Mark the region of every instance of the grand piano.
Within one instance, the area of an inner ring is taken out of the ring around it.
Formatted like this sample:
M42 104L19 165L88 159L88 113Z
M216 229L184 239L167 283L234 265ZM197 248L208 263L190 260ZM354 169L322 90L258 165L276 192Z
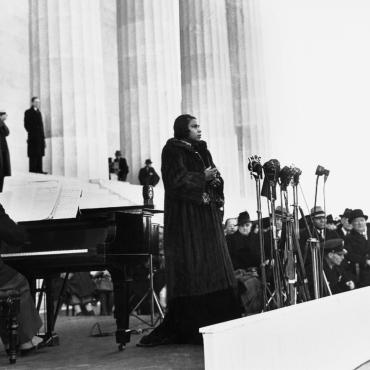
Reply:
M1 257L5 263L12 266L28 278L32 287L37 279L43 279L43 285L46 298L46 309L45 338L51 345L59 343L58 336L54 333L54 329L61 303L60 298L55 305L52 292L52 279L60 272L70 272L107 270L111 273L114 290L115 317L117 326L116 333L116 341L121 351L130 339L129 319L130 311L129 305L131 274L130 269L138 259L152 252L154 248L152 234L152 218L153 214L160 211L155 210L149 195L138 205L138 197L135 202L111 196L106 202L89 202L88 206L82 201L74 218L66 218L35 220L30 219L17 222L27 231L27 243L18 247L2 245ZM125 184L121 193L128 191L127 184ZM136 194L139 189L141 194L141 187L136 187Z

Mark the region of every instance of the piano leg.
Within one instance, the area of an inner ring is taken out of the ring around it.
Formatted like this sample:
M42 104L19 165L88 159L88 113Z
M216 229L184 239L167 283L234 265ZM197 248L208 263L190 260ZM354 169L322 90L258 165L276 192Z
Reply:
M59 345L59 337L54 332L54 328L56 319L55 315L58 315L54 311L54 306L52 290L52 280L53 276L46 276L44 279L45 288L46 308L46 318L45 335L44 340L48 346Z
M116 335L116 342L118 345L119 350L122 350L130 340L130 336L131 332L129 328L129 320L130 314L129 301L130 297L131 285L130 279L127 278L126 269L124 268L116 269L118 268L110 268L109 270L111 275L113 284L114 292L114 302L115 310L114 314L116 321L117 328Z

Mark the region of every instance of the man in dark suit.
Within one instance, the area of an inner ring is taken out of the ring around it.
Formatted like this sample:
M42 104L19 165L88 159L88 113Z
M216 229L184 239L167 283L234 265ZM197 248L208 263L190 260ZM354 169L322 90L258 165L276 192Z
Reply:
M344 240L346 237L350 232L352 230L352 226L349 222L349 216L352 211L352 209L346 208L342 215L340 215L340 223L337 228L337 231L340 237Z
M8 116L4 110L1 110L0 113L0 192L2 192L4 180L4 176L11 176L10 157L6 138L9 134L9 130L5 122Z
M312 220L312 222L308 222L310 229L312 237L317 239L320 242L324 242L325 240L336 239L340 238L336 230L332 230L327 228L326 221L327 223L326 216L324 211L321 206L317 206L312 208L310 214L310 218L308 221ZM309 233L306 228L301 231L300 240L301 248L305 261L309 263L310 262L306 260L311 258L311 254L307 247L306 243L309 238Z
M370 286L370 229L366 221L368 218L361 209L354 209L349 216L349 221L352 225L352 230L346 238L344 247L348 251L347 258L352 268L352 271L356 273L359 281L359 287Z
M31 108L25 111L24 120L24 126L28 134L28 141L27 139L28 147L27 152L29 159L29 171L37 173L43 173L42 164L42 158L45 154L45 139L43 122L41 113L39 109L40 105L40 99L37 97L32 97L31 102Z
M160 178L152 166L151 167L152 161L148 158L145 162L145 167L141 168L139 172L139 180L141 185L149 185L154 186L158 183Z
M346 252L343 246L343 239L332 239L325 242L322 246L324 249L324 255L323 268L328 285L332 294L335 294L351 290L355 288L354 280L354 276L347 270L346 265L344 260Z
M129 168L126 159L122 157L122 154L120 150L115 151L115 158L112 165L113 165L113 172L117 174L118 181L126 181L128 173L129 173Z

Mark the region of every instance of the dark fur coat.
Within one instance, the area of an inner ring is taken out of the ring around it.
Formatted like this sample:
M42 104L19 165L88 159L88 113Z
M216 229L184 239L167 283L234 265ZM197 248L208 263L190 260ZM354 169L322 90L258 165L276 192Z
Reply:
M230 288L236 284L233 274L233 269L227 248L222 226L222 219L220 208L223 204L223 183L222 178L213 186L205 181L204 169L210 165L214 167L211 155L207 149L205 142L201 142L198 151L190 143L175 139L170 139L162 150L162 174L165 190L164 243L167 277L167 285L169 298L185 296L197 296Z

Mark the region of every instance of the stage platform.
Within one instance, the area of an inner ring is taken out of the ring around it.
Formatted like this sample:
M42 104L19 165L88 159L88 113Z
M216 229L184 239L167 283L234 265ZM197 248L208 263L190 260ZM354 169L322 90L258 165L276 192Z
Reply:
M23 357L19 356L16 365L9 365L8 360L2 348L0 358L0 369L25 370L35 369L39 370L54 369L59 370L66 369L71 370L75 369L84 370L104 369L115 370L137 370L141 369L150 370L181 370L185 369L192 370L204 369L203 346L181 345L173 345L150 348L140 348L135 346L141 335L132 335L131 342L123 352L118 351L114 336L100 337L94 337L88 336L93 325L98 322L104 332L114 332L115 326L113 318L108 316L74 317L60 316L57 321L56 330L60 337L60 346L44 348L33 354ZM133 318L131 328L141 328L145 326Z
M370 286L352 291L264 313L206 327L200 329L204 340L205 370L249 370L337 370L370 369L370 342L369 338L370 318L369 312L370 302Z

